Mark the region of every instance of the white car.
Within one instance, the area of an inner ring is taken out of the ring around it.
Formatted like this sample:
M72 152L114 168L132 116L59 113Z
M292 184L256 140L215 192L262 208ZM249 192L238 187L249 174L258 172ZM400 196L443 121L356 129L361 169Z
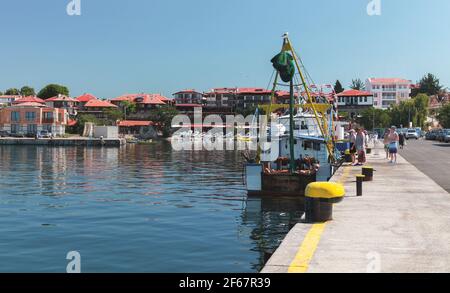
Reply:
M414 139L418 140L419 139L419 135L416 130L417 129L408 129L406 133L406 139Z

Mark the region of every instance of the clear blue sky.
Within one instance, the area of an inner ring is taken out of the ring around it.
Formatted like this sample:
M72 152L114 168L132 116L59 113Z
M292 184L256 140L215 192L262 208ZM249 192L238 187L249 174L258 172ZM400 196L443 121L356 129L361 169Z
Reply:
M270 60L280 49L282 32L288 31L308 70L317 83L331 83L338 79L347 87L352 78L383 77L402 77L415 81L428 72L436 74L444 85L450 86L450 0L382 0L382 15L369 17L366 12L367 0L131 0L81 0L83 15L70 17L66 13L67 0L0 0L0 67L0 90L29 84L38 90L47 83L60 83L68 86L74 96L87 92L106 98L133 92L160 92L169 96L174 92L186 88L205 90L214 87L238 86L247 87L267 87L272 71Z

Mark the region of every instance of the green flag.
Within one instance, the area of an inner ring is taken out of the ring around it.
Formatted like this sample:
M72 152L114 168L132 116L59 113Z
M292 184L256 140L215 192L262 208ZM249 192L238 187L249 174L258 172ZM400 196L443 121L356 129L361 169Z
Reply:
M292 80L295 74L295 68L294 59L290 53L283 51L274 57L271 61L273 65L273 66L279 73L281 78L284 82L288 82Z

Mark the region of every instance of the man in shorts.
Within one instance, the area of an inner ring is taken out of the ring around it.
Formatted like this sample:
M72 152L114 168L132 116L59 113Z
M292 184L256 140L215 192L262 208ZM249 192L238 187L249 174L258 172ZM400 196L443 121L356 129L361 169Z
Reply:
M390 131L388 137L389 147L390 163L396 163L397 161L398 146L399 140L399 136L397 132L396 131L396 127L394 126L393 125L390 129Z

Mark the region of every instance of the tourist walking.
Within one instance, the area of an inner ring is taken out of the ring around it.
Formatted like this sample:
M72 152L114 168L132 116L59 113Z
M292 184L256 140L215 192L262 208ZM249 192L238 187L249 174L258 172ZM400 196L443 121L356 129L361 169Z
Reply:
M399 132L399 143L400 149L403 149L405 145L406 137L405 139L405 135L402 131L400 134Z
M386 159L389 159L390 154L389 153L389 136L390 130L388 129L386 129L384 134L383 139L384 148L386 155Z
M390 132L388 136L389 147L389 151L390 163L396 163L397 161L398 146L399 140L399 136L397 132L396 131L396 127L394 126L392 126L390 130Z

